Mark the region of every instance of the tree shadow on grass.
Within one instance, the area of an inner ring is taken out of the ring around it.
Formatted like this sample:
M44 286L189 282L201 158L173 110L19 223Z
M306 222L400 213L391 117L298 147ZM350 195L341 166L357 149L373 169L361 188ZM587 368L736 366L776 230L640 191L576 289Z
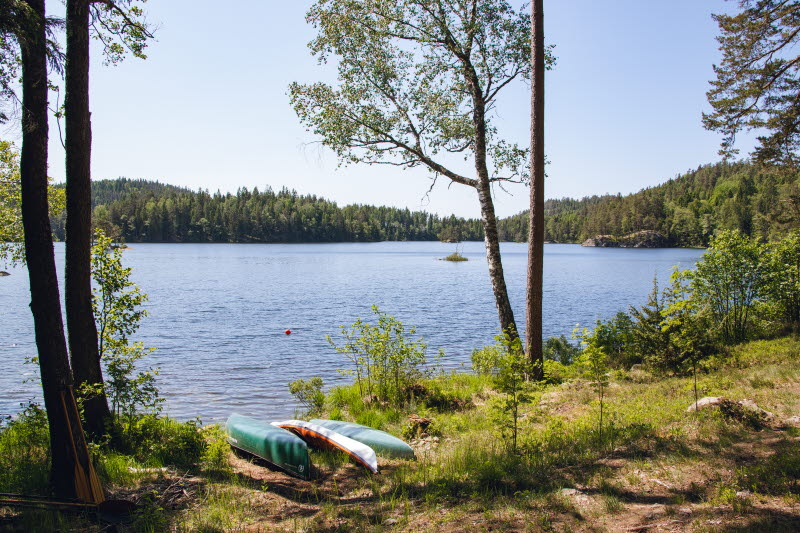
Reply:
M360 467L345 460L334 461L331 465L323 463L312 466L312 480L304 480L293 476L276 466L254 455L237 450L236 456L247 461L256 468L236 472L235 476L241 485L254 490L267 490L295 503L316 505L332 501L342 505L362 504L378 501L380 497L364 487L372 485L372 474ZM393 465L382 465L379 480L384 485L384 478L389 480L397 467Z
M800 515L784 512L778 512L774 510L760 510L754 515L752 511L745 517L737 517L737 523L723 526L719 529L720 532L731 533L795 533L800 531Z

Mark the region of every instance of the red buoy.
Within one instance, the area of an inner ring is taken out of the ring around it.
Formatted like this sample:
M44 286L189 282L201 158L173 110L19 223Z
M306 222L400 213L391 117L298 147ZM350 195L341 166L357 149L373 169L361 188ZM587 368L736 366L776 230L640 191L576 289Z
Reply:
M286 335L290 335L291 334L291 330L287 329L286 328L285 333Z

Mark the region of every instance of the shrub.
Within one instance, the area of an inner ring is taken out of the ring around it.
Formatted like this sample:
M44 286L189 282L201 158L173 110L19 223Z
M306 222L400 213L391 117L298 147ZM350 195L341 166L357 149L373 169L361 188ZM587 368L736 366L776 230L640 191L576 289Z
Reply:
M129 337L138 330L140 320L148 314L141 306L148 299L139 286L133 283L130 278L131 268L122 268L122 250L112 247L112 240L99 231L96 242L92 249L92 276L98 286L93 292L93 309L98 332L99 352L105 367L105 391L111 402L112 411L120 421L130 425L139 411L158 412L161 401L155 382L156 370L137 370L137 362L155 349L144 347L142 343L131 343ZM92 390L81 390L82 395L92 394Z
M165 417L158 417L151 415L144 415L134 421L124 436L126 449L139 461L158 466L173 465L182 467L195 465L199 462L206 449L206 441L199 430L199 421L194 420L182 423Z
M796 332L800 329L800 232L794 231L781 240L768 246L769 250L764 288L764 294L777 308L778 313L784 324Z
M603 431L605 394L608 383L608 367L607 363L608 359L602 348L597 345L591 332L585 328L581 331L576 333L576 337L581 338L581 343L584 348L580 357L576 362L578 366L582 370L585 377L590 380L595 391L598 397L599 406L598 429L598 441L602 446L603 442Z
M520 406L530 401L532 383L528 381L533 372L533 364L523 350L520 338L512 331L508 331L497 337L498 342L502 348L502 355L499 359L493 381L495 388L504 395L498 399L494 405L495 416L501 435L514 453L517 449L520 415Z
M630 351L633 362L644 362L656 368L664 368L663 361L669 361L672 357L669 339L669 333L663 330L663 312L665 305L663 296L659 291L657 280L654 278L652 290L648 296L647 303L639 308L631 306L630 311L632 319L632 327L630 339L631 343Z
M613 318L605 322L597 320L593 335L595 346L602 349L608 355L608 364L613 367L620 368L628 368L632 365L641 362L641 358L632 350L634 334L634 323L630 315L624 312L618 312ZM576 347L572 357L576 357L581 351Z
M416 401L424 403L425 407L441 412L450 412L462 410L473 407L470 391L458 386L454 386L450 381L444 380L430 380L418 388L415 397Z
M200 460L203 470L208 474L216 476L226 477L231 475L233 471L228 458L230 450L230 446L227 440L224 432L219 425L202 427L201 433L206 442L206 446L200 458Z
M473 350L471 355L472 369L479 375L494 375L497 373L501 360L504 355L503 346L496 344Z
M556 361L563 365L570 365L580 353L580 348L570 343L568 339L563 335L556 337L554 336L549 338L544 342L543 349L543 355L546 360ZM598 320L598 325L601 323Z
M688 282L690 275L688 271L681 271L675 270L671 277L671 284L666 292L666 307L662 310L663 322L662 329L668 336L670 349L667 353L673 357L662 361L660 365L653 365L662 370L679 371L686 372L690 367L693 377L695 404L698 400L697 377L698 363L712 353L714 346L709 333L711 329L708 318L708 313L698 305L689 287Z
M322 390L324 383L322 378L318 376L314 376L307 381L302 379L296 380L289 383L288 387L290 392L306 409L306 415L311 416L321 413L324 407L325 395Z
M545 360L544 365L544 374L546 383L551 384L559 384L573 377L574 371L572 365L565 365L557 361L549 360Z
M764 245L736 231L724 231L712 240L711 245L687 276L691 283L691 291L698 304L707 308L711 319L711 323L716 325L717 332L721 340L727 344L732 344L746 340L750 337L750 329L753 322L754 306L765 293L765 283L767 268Z
M459 262L468 261L468 258L465 257L458 252L457 251L443 258L443 260L453 262Z
M415 335L415 328L406 331L405 326L394 317L380 311L375 304L372 309L377 319L377 324L371 324L358 318L350 328L341 325L341 332L345 342L339 347L328 335L327 340L335 350L349 359L353 368L341 372L345 374L355 374L356 383L361 397L399 405L406 400L405 391L431 373L432 369L426 367L426 354L427 346L421 338L413 340L408 337Z

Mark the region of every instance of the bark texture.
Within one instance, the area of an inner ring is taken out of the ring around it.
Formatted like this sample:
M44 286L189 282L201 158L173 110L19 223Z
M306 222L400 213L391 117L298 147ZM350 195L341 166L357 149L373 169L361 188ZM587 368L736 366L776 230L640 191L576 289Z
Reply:
M22 64L22 143L20 160L21 193L22 199L21 206L27 263L31 290L31 309L33 316L44 400L49 423L51 458L51 486L56 496L94 502L102 501L102 490L92 467L71 388L72 381L63 326L47 199L47 177L48 133L46 41L44 0L25 0L35 14L35 20L26 22L24 32L19 36Z
M90 264L92 232L91 223L91 128L89 104L89 0L66 0L66 27L67 31L65 97L66 133L66 226L65 305L71 363L77 391L84 384L102 388L103 379L91 298L91 277ZM84 398L84 414L87 433L93 437L101 437L110 427L111 415L105 395L101 393Z
M473 122L475 134L475 164L477 179L475 187L477 191L481 208L481 217L484 229L485 241L490 280L492 285L497 310L502 331L506 333L513 339L518 337L515 321L506 286L501 258L495 211L491 194L491 183L486 160L486 134L485 103L477 74L470 65L467 69L467 78L470 88L473 105Z
M501 258L499 240L490 184L488 180L481 180L477 188L485 237L485 243L489 273L502 332L507 332L512 339L518 337L514 316L508 295Z
M542 324L543 262L544 228L544 192L545 170L544 135L545 91L544 81L545 73L545 55L543 31L543 0L533 0L531 23L532 75L531 110L531 173L527 284L526 313L527 317L525 334L526 344L526 351L534 368L533 379L543 378Z

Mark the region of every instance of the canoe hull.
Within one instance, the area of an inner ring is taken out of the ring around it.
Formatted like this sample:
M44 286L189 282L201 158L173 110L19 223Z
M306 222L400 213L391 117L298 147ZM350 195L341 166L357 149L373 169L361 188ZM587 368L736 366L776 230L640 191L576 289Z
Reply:
M228 442L234 447L259 457L292 475L304 479L310 479L311 473L307 444L293 433L259 420L233 413L226 422L226 431Z
M378 473L377 457L374 450L368 446L327 428L306 421L296 420L290 420L281 422L272 422L272 425L294 432L310 445L321 449L338 450L343 452L373 473Z
M316 419L312 419L310 422L334 431L352 439L367 445L374 449L378 455L395 458L410 459L415 459L415 455L413 449L406 443L400 439L388 433L355 423L334 420Z

